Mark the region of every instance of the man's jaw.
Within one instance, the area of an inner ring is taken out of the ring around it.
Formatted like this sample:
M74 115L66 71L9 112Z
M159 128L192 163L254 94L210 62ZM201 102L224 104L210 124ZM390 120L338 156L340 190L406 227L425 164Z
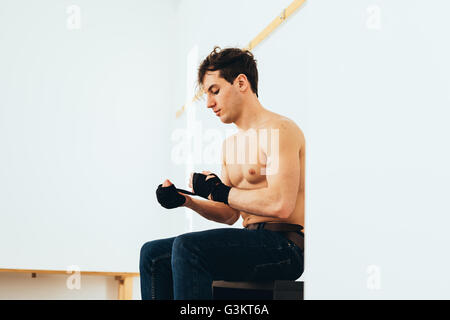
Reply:
M221 109L215 109L217 110L212 110L214 111L216 116L220 116Z

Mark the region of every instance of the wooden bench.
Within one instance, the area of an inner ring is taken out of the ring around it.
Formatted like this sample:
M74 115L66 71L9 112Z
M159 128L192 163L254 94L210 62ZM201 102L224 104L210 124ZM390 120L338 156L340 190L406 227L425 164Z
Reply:
M107 277L111 276L116 278L114 279L118 281L118 300L132 300L133 282L133 278L139 276L139 273L119 272L108 272L86 271L79 271L80 275L81 276L85 275L90 276L102 276ZM24 269L0 269L0 272L7 273L29 273L34 278L39 274L63 274L69 276L74 273L73 272L62 270L46 270Z
M303 300L304 283L300 281L278 280L272 281L246 282L214 281L212 286L213 292L213 299L218 300Z

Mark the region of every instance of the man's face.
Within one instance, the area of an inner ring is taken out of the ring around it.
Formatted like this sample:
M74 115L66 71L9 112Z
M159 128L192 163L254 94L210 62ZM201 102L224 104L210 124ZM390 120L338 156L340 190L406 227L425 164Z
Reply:
M212 109L217 117L218 116L223 123L233 123L240 111L242 98L240 93L235 84L231 84L227 81L219 76L220 71L207 71L203 80L203 87L206 93L207 99L207 108Z

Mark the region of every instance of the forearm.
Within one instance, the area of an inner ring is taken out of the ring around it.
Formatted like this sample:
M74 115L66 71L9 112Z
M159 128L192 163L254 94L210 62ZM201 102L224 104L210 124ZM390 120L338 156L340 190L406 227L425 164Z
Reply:
M249 190L245 189L241 189L233 187L229 192L228 201L229 206L237 210L247 212L255 215L269 217L274 217L279 218L280 216L281 204L280 206L279 196L276 194L270 193L268 188L253 189Z
M203 217L209 220L221 223L228 224L232 225L239 217L239 211L232 208L224 203L207 200L202 200L189 196L184 206L193 210L199 214Z

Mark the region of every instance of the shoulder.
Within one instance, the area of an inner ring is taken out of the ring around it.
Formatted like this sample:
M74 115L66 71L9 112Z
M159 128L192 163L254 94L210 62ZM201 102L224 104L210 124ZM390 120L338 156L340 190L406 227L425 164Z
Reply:
M288 118L289 117L281 116L274 117L267 125L267 127L273 130L278 130L280 138L286 138L290 140L296 140L299 144L304 145L305 139L303 132L297 124L293 120Z

